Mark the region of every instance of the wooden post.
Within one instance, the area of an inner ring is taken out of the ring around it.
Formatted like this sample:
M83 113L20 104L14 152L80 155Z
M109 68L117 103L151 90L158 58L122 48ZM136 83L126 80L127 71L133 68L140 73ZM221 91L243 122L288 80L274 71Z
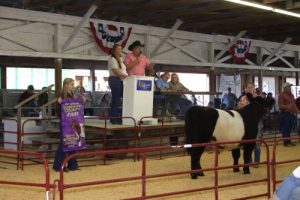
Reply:
M264 91L262 91L263 89L263 80L262 82L263 77L262 79L263 74L263 70L259 70L258 75L258 87L262 93ZM258 47L257 50L257 64L258 66L262 66L262 54L261 47Z
M7 67L3 65L1 67L1 89L7 89L7 83L6 85L7 79Z
M55 96L57 97L61 95L62 83L62 58L57 58L54 60L55 74ZM62 25L60 24L56 24L55 26L54 43L54 48L55 52L62 53Z
M91 82L91 92L93 93L95 90L95 69L90 69L90 73L91 79L90 78Z
M216 79L215 70L216 69L212 68L209 73L209 92L214 92L212 93L216 92ZM209 101L214 101L214 96L212 95L210 95ZM205 104L204 106L206 106Z
M61 58L57 58L57 60L56 58L54 62L55 70L55 95L56 97L60 96L62 89L62 60Z
M277 90L277 94L280 94L282 91L281 87L282 89L282 85L284 81L284 77L282 76L278 76L278 82L277 86L278 84Z
M299 69L299 53L297 50L295 53L294 62L294 64L295 68ZM299 83L299 72L300 74L299 70L296 72L296 84L298 87Z

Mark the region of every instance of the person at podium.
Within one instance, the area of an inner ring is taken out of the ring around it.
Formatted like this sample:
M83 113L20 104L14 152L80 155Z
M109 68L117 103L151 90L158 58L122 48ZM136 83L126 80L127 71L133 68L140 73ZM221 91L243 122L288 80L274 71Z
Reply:
M112 94L111 103L111 112L110 116L111 116L110 122L113 124L121 124L122 122L121 118L116 118L122 116L121 111L119 108L121 100L121 98L123 95L123 79L127 77L128 77L128 75L126 71L126 67L123 62L122 57L122 46L118 44L114 44L112 54L109 58L108 61L108 67L109 75L108 82L111 89L111 96Z
M129 76L132 75L146 76L145 75L145 71L146 69L150 70L153 68L154 64L150 62L150 61L146 56L142 54L142 47L144 46L141 42L137 40L138 41L133 42L128 48L129 51L132 51L132 53L128 53L125 58L124 63L126 66L127 72Z

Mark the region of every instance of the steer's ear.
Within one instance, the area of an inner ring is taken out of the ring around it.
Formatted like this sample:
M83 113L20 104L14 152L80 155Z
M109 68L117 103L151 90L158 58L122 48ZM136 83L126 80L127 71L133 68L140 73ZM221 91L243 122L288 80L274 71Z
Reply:
M256 102L264 107L266 107L266 101L263 97L259 96L258 95L255 99L254 97L255 102Z

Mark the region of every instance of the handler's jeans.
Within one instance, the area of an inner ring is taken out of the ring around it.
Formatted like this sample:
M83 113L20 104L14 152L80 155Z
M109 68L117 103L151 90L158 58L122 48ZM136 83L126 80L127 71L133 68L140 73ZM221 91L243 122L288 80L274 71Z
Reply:
M291 175L287 176L276 191L275 192L275 193L280 200L300 200L300 179L295 177L292 173Z
M294 114L293 114L289 112L280 112L280 123L282 135L284 137L290 137L291 131L293 127L295 118ZM288 140L284 141L284 144L288 144L291 143L291 140Z
M60 128L60 142L56 152L54 161L53 165L53 169L56 171L60 171L61 166L65 158L70 155L76 153L76 151L64 152L63 149L63 137L62 128ZM70 160L69 159L67 168L70 170L74 170L78 169L77 159L75 158L74 158ZM60 126L61 127L62 127L61 123Z
M115 76L110 76L108 80L109 85L111 89L112 98L111 101L111 117L121 117L121 110L119 109L120 101L121 103L121 98L123 95L123 82L119 77ZM114 124L121 123L121 119L113 119L109 120Z

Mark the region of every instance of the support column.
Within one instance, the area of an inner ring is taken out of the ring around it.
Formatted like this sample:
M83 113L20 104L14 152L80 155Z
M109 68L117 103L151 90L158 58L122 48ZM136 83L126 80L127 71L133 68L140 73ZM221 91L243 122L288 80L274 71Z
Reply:
M212 68L209 73L209 91L212 92L216 92L216 80L215 69ZM214 95L210 95L209 101L215 102L214 101ZM204 106L206 106L205 104Z
M263 80L262 82L263 76L263 70L260 69L258 72L258 87L262 93L263 87ZM261 47L258 47L257 50L257 65L262 66L262 54Z
M298 71L296 73L296 84L298 87L299 83L299 79L300 71L299 71L300 69L299 69L299 56L299 52L295 52L294 61L294 65L296 69L297 67Z
M90 69L91 83L91 92L93 93L95 90L95 69Z
M285 80L284 76L280 75L282 76L278 76L278 82L277 86L278 86L276 90L276 93L279 94L282 92L282 84L283 84Z
M1 67L1 89L7 89L7 67L3 65Z
M62 89L62 59L60 58L58 58L54 60L55 72L55 95L56 97L60 96Z
M62 58L57 58L54 60L55 78L55 96L57 97L61 95L62 83ZM55 52L62 53L62 25L60 24L56 24L55 27L54 44L54 48Z

